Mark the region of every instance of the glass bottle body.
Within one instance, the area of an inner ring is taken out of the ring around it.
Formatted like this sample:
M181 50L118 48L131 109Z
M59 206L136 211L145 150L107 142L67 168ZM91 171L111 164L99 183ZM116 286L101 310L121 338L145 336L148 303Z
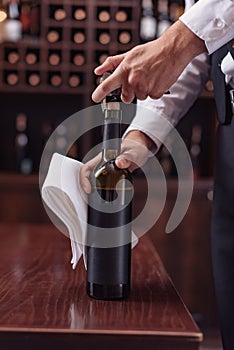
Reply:
M115 159L119 152L120 145L120 141L119 137L111 139L111 135L119 136L119 124L105 121L104 135L102 157L101 161L94 170L91 181L92 187L92 191L88 199L88 227L86 241L87 281L87 292L89 296L99 299L109 300L126 298L129 294L130 290L131 268L131 206L133 190L131 175L127 169L119 169L115 163Z

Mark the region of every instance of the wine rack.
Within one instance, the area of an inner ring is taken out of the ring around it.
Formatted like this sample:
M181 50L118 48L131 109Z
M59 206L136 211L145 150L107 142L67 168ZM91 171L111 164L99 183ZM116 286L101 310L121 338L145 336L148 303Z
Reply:
M5 150L4 155L1 160L0 170L15 171L16 156L17 152L15 148L15 121L19 113L23 113L27 116L30 156L33 161L33 173L38 171L42 151L49 133L44 134L45 125L50 124L50 133L66 118L81 109L88 107L92 104L91 95L99 80L93 73L94 68L105 60L109 55L113 55L127 51L140 42L140 27L142 16L142 0L41 0L38 15L33 17L40 19L37 24L35 19L34 29L24 34L22 39L16 42L5 41L0 44L0 90L2 118L4 125L0 134L0 147ZM95 130L86 135L79 143L75 157L81 159L91 147L100 142L100 132ZM208 107L200 101L201 109L205 115L215 114L212 93L207 93L203 97L210 101ZM174 171L168 156L162 152L162 162L167 169L168 176L174 176ZM201 176L208 176L207 172L201 171ZM184 130L191 130L190 126L185 125ZM206 156L210 164L212 157ZM172 0L180 3L184 0ZM207 161L202 167L207 168ZM193 117L196 124L197 117ZM134 114L134 110L131 114L130 119ZM202 134L207 135L207 130ZM159 1L153 3L158 5ZM190 135L186 136L190 140Z
M41 0L40 5L40 33L37 39L28 37L16 42L4 42L0 44L0 92L51 93L61 93L81 95L85 106L92 104L90 96L97 83L93 71L94 67L100 64L108 55L112 55L127 51L139 42L139 32L140 4L138 0L124 1L102 0L98 1L86 0Z

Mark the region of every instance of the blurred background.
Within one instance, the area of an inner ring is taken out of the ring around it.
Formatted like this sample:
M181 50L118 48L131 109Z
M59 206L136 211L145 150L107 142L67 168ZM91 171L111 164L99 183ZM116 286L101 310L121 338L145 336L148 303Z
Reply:
M0 0L0 114L1 118L0 139L0 220L6 222L50 222L41 203L38 182L38 174L41 156L46 142L53 131L62 121L78 111L92 105L91 94L99 82L92 70L109 56L124 52L136 45L158 38L184 11L184 0L40 0ZM217 335L218 321L213 287L210 257L210 215L212 203L216 121L216 113L212 82L209 80L199 98L178 126L178 130L183 138L190 154L193 163L194 193L189 209L183 221L171 235L165 235L165 227L177 195L176 170L168 150L163 146L157 155L168 182L167 201L161 217L149 233L176 287L193 316L202 329L216 339ZM94 130L72 145L68 153L70 157L81 160L90 148L101 141L101 130ZM134 207L136 212L142 207L145 199L145 186L137 186ZM57 151L64 151L69 130L63 130L57 144ZM144 177L140 170L135 174L136 184L144 182ZM133 108L128 119L134 116Z

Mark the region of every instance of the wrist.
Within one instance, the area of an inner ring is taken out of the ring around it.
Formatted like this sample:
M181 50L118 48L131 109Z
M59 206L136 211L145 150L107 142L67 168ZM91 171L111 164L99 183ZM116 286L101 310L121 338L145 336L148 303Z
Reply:
M125 137L126 140L131 140L136 141L140 143L150 150L156 146L152 139L146 135L146 134L139 130L130 130Z
M200 54L207 51L207 49L204 41L200 38L183 23L183 22L179 20L171 26L161 37L164 43L167 42L170 51L172 46L173 48L175 60L179 59L188 63L195 57ZM171 50L170 53L171 55Z

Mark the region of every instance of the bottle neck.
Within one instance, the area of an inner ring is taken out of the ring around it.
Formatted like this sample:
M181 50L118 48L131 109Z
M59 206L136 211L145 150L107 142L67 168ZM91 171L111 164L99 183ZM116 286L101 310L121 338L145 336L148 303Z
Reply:
M105 110L104 129L103 141L102 152L102 159L106 162L116 158L119 154L120 153L121 141L121 110Z
M151 16L149 17L154 16L153 7L153 5L152 0L143 0L142 3L142 14L147 17L149 16Z

